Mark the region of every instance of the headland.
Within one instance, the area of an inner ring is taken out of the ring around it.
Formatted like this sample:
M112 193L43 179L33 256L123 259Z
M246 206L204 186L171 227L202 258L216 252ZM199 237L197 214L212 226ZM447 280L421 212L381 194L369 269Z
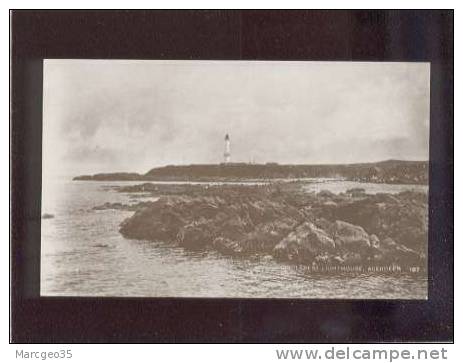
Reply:
M244 180L281 179L322 178L340 178L353 181L365 182L399 184L427 184L429 165L428 161L416 161L388 160L374 163L307 165L300 165L269 163L263 164L234 163L179 165L170 165L151 169L146 174L132 173L100 173L92 175L84 175L76 176L73 180L106 181L203 181Z

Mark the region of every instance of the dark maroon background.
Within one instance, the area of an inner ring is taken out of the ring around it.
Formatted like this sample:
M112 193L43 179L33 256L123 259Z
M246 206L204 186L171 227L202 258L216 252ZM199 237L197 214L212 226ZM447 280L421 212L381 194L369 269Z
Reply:
M38 342L62 343L105 342L380 342L453 341L453 11L434 11L13 11L10 24L12 29L11 114L11 302L11 341L15 343ZM42 62L45 58L197 59L395 61L431 61L430 203L429 226L429 299L425 301L381 300L221 299L135 298L40 298L41 146L42 124Z

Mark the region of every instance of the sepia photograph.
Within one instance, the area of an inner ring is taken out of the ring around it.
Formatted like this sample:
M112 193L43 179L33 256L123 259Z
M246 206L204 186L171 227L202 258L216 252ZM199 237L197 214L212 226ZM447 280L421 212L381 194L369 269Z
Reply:
M72 296L342 299L428 299L428 197L430 98L430 64L426 62L133 60L45 59L43 67L42 196L40 290L41 296Z

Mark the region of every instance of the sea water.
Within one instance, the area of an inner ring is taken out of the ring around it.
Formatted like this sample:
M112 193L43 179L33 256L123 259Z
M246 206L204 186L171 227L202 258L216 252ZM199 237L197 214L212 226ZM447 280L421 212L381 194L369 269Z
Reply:
M121 222L134 212L115 210L98 210L92 209L107 202L134 203L144 200L151 200L141 195L131 195L117 192L113 186L138 184L134 182L109 182L75 181L60 179L44 183L42 213L53 214L53 218L42 219L41 260L41 294L45 296L118 296L155 297L219 297L242 298L373 299L427 299L427 277L423 275L401 273L389 274L348 272L342 273L311 273L303 269L266 258L234 258L221 255L214 251L192 252L165 242L155 242L125 239L118 231ZM422 186L370 184L328 180L310 180L305 187L307 191L330 190L337 193L355 187L363 187L369 192L398 192L409 189L422 190Z

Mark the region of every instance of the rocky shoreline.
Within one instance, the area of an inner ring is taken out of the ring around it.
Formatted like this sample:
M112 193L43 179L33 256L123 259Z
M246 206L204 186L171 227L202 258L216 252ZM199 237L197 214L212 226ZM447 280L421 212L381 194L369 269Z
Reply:
M316 194L303 192L300 183L277 183L261 186L241 186L157 185L147 183L139 185L117 187L120 193L138 193L159 197L156 201L144 201L127 206L108 204L96 208L103 209L124 209L134 211L133 215L125 220L120 227L120 232L125 238L154 241L162 241L194 250L212 249L225 255L240 256L259 256L304 266L314 271L422 271L426 270L428 212L427 203L427 193L409 191L396 194L366 194L360 187L338 195L324 190Z

